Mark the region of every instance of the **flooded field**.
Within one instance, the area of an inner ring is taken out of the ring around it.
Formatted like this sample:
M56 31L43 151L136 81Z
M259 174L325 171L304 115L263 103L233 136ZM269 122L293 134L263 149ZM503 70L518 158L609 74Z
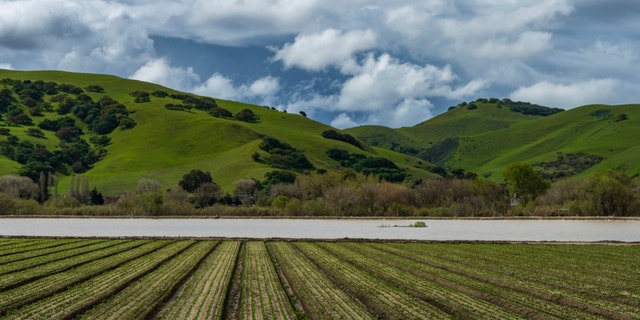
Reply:
M267 238L328 239L376 239L429 240L494 241L588 241L611 241L634 242L640 241L640 220L416 220L372 219L164 219L126 218L110 219L88 218L1 218L0 223L0 236L40 236L73 237L213 237L262 239ZM427 226L422 228L408 227L417 221L424 221Z

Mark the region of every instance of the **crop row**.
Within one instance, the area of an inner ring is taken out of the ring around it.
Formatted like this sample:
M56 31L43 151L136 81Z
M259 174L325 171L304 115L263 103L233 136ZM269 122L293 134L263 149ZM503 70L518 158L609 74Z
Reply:
M607 317L613 317L617 315L633 315L640 304L638 299L629 299L638 286L629 287L627 283L613 277L603 284L598 284L601 273L607 274L611 262L603 259L599 265L594 264L591 269L583 269L573 265L575 257L566 258L567 256L549 254L542 257L538 253L526 252L532 249L537 252L542 246L524 246L519 253L511 252L521 258L504 259L509 255L507 251L501 260L499 256L491 258L495 251L474 253L464 249L457 250L456 245L449 248L433 246L431 251L425 252L419 246L387 245L386 247L395 247L395 252L402 254L412 253L424 264L429 264L446 270L448 274L459 274L507 289L511 289L526 294L531 301L536 301L533 297L547 301L547 308L560 309L563 305L566 311L574 315L579 310ZM627 264L621 263L611 268L626 267L630 273L634 273L640 265L637 260ZM550 253L555 253L556 246L546 246ZM589 265L599 258L593 257L584 262ZM593 253L607 247L597 246L592 248ZM563 260L567 261L564 267L554 264ZM639 281L637 273L634 280L628 279L632 282ZM627 292L627 297L619 297L623 292ZM549 261L554 267L547 266ZM585 318L584 313L580 318ZM566 314L560 316L566 318ZM561 311L557 310L551 314Z
M179 290L174 298L165 307L160 313L161 318L166 319L209 319L213 318L220 319L224 308L224 301L229 287L240 245L240 241L227 241L220 244L203 262L200 268L195 271L193 275Z
M335 283L308 259L297 251L291 243L277 242L271 243L269 247L281 268L297 297L301 301L308 316L313 319L376 319L373 315L358 301L339 288Z
M536 244L470 244L399 242L187 240L158 240L54 239L0 238L0 317L11 319L52 319L56 318L123 319L422 319L476 318L507 319L527 318L542 319L640 319L640 246Z

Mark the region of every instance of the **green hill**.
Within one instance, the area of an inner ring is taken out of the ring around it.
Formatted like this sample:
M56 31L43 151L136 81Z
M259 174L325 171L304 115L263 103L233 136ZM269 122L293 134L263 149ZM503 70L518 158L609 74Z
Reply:
M358 127L345 131L368 143L415 155L450 169L460 168L497 181L502 181L502 173L508 164L520 161L534 164L551 179L609 169L623 169L631 176L640 176L640 148L637 143L640 139L640 105L613 106L597 105L586 106L561 112L556 109L507 101L479 99L471 104L461 105L413 127L394 129L379 127Z
M90 152L82 155L81 160L65 159L66 164L54 169L69 174L75 170L87 177L92 188L96 187L106 195L115 195L134 190L139 178L157 179L165 188L175 187L183 175L194 169L209 171L215 182L221 185L225 191L232 191L234 182L243 178L263 179L263 174L283 165L272 162L287 156L271 155L259 147L265 137L272 137L289 145L309 160L313 168L287 168L302 174L317 169L340 169L340 163L327 155L328 149L340 149L370 157L384 157L393 161L405 174L420 178L433 175L426 170L430 165L417 158L379 148L364 147L360 148L342 141L324 138L323 132L335 129L297 114L289 114L265 107L191 95L153 84L106 75L73 73L54 71L14 71L0 70L0 89L4 92L6 101L0 99L0 129L5 129L5 136L0 135L0 143L4 147L12 148L14 158L22 146L18 144L28 140L33 146L42 145L48 151L42 151L49 162L74 155L74 148L90 147ZM60 132L42 129L42 122L58 123L64 116L73 119L80 134L79 139L89 143L80 142L66 143L59 138ZM247 122L228 117L214 117L209 112L212 103L234 115L245 109L251 110L260 120ZM0 156L0 175L20 172L24 165L5 156ZM102 147L90 139L103 136L110 137L109 143ZM71 100L72 108L64 111L65 99ZM17 113L25 113L32 123L20 123L25 117ZM114 128L107 126L102 135L96 133L104 128L105 123L118 126ZM12 144L8 143L9 137L17 138L20 142ZM65 187L66 175L62 175L61 189ZM30 159L38 156L35 152L28 155ZM86 107L99 105L98 110ZM96 115L86 114L96 110Z

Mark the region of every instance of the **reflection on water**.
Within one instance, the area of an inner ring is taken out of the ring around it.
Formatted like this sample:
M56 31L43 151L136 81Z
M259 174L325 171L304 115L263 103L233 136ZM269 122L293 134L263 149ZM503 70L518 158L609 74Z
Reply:
M342 238L365 239L462 240L505 241L616 241L633 242L640 241L640 221L636 220L447 220L392 220L376 219L340 220L286 219L88 219L66 218L57 219L41 218L1 218L0 223L0 236L67 236L90 237L204 237L338 239ZM405 227L418 221L425 221L426 228Z

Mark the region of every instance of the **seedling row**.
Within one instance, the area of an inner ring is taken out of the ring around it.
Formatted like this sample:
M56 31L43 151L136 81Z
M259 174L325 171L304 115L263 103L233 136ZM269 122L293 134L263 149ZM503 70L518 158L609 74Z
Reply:
M0 317L10 319L332 319L518 319L640 319L640 245L507 244L398 242L193 240L189 239L54 239L2 238L0 242Z

